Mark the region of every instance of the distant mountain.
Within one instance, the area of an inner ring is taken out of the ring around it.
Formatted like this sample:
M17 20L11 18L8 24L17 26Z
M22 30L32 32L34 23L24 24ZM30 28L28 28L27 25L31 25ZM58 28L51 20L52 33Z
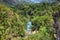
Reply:
M32 1L30 0L0 0L0 2L7 4L14 5L21 3L25 3L24 4L28 3L32 3Z
M13 5L20 4L20 3L24 4L35 3L46 2L56 2L58 0L0 0L0 2L5 3L3 4Z
M20 1L16 0L0 0L0 2L5 3L3 4L14 5L18 4L18 2Z

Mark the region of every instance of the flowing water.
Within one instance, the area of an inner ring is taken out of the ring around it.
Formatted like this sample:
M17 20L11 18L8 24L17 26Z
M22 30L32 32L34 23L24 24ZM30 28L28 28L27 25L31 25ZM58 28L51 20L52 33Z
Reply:
M32 25L32 23L33 22L29 21L27 23L27 32L31 32L31 29L30 29Z

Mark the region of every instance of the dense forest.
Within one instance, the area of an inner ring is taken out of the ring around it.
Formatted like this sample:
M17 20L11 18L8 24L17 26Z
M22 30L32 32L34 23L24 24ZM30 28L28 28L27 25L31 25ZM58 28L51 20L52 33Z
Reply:
M56 1L58 2L47 3L49 2L34 3L31 3L27 4L29 3L24 4L20 3L16 5L13 6L7 3L7 5L4 1L4 4L1 0L0 5L0 40L60 40L60 26L59 28L60 24L60 0ZM30 20L31 22L32 23L30 28L31 30L30 35L29 32L27 34L27 24Z

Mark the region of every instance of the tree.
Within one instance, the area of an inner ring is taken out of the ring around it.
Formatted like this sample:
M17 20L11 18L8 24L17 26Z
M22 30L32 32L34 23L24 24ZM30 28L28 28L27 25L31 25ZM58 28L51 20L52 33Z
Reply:
M60 24L59 20L60 14L60 12L56 13L54 13L53 16L54 23L54 27L56 31L56 36L57 36L56 40L60 40L60 26L59 28Z

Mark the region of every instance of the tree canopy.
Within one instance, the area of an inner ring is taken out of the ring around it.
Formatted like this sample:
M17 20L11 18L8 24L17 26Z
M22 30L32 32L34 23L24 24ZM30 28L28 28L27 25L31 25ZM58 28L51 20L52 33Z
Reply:
M60 4L57 4L51 3L52 4L48 3L41 3L33 4L29 4L23 5L25 4L19 4L15 6L11 7L8 6L1 3L0 4L0 40L14 40L14 38L17 38L15 40L56 40L57 36L56 38L56 31L53 26L54 22L52 14L54 13L58 13L60 9ZM27 25L26 27L28 20L31 20L32 24L31 29L32 32L37 31L39 31L34 34L30 33L32 34L27 38L25 38L26 34L26 29Z

